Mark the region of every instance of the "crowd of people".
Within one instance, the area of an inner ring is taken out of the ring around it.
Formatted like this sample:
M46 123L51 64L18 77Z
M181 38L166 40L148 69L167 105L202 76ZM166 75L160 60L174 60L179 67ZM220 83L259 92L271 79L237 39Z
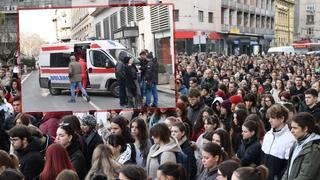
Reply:
M256 57L244 56L234 56L208 57L204 54L196 54L189 56L180 53L177 58L176 73L176 83L177 96L176 108L151 108L136 110L108 110L105 118L99 119L99 112L90 112L82 116L76 113L68 112L22 113L19 105L14 108L14 112L1 120L0 163L0 179L24 179L56 180L78 179L82 180L115 179L145 180L149 179L192 180L289 180L300 179L311 180L320 179L320 161L316 161L320 156L320 109L319 98L320 86L319 76L320 72L319 57L295 55L263 56ZM130 67L130 58L126 56L123 66ZM20 99L16 98L13 103L20 104Z

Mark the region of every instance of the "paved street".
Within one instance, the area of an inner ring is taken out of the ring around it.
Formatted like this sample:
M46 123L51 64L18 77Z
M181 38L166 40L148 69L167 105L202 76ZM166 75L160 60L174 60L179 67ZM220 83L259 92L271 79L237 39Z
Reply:
M95 110L99 110L120 109L119 104L119 99L114 97L108 93L88 93L91 97L91 102L89 103L84 100L81 96L76 99L77 103L68 103L70 96L68 91L62 93L62 95L54 96L50 94L48 89L40 88L39 84L38 75L38 71L33 71L32 73L22 78L22 106L24 112L36 112L59 111L80 111ZM169 93L159 92L159 107L175 107L175 96L173 93Z

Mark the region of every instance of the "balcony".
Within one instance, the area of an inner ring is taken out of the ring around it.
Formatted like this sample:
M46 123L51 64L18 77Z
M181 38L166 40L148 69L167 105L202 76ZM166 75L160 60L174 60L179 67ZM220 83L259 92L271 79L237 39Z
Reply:
M225 24L222 24L221 29L222 32L228 32L229 30L229 25Z

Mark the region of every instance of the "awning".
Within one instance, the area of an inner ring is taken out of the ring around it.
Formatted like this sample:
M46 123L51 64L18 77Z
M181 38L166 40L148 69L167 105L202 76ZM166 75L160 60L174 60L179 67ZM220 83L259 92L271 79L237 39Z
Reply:
M196 32L192 31L175 31L174 34L176 39L193 39L193 36L196 35Z
M218 40L222 39L219 33L217 32L210 32L208 36L210 38L208 39L214 40Z

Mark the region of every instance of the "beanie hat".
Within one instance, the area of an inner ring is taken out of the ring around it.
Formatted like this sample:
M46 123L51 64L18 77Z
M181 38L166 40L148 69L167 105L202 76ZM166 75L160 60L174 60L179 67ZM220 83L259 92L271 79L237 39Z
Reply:
M224 108L229 112L231 111L231 105L232 105L230 101L228 100L224 100L221 104L220 106Z
M84 116L81 120L82 123L89 126L94 127L96 126L97 122L96 118L92 115L88 115Z
M229 100L231 103L236 105L241 102L243 102L243 100L241 96L237 95L234 95L230 97Z
M214 103L219 102L220 105L223 101L223 98L221 97L216 97L213 102L212 104L216 104Z
M224 100L225 94L223 91L219 90L215 93L215 95L223 98Z

